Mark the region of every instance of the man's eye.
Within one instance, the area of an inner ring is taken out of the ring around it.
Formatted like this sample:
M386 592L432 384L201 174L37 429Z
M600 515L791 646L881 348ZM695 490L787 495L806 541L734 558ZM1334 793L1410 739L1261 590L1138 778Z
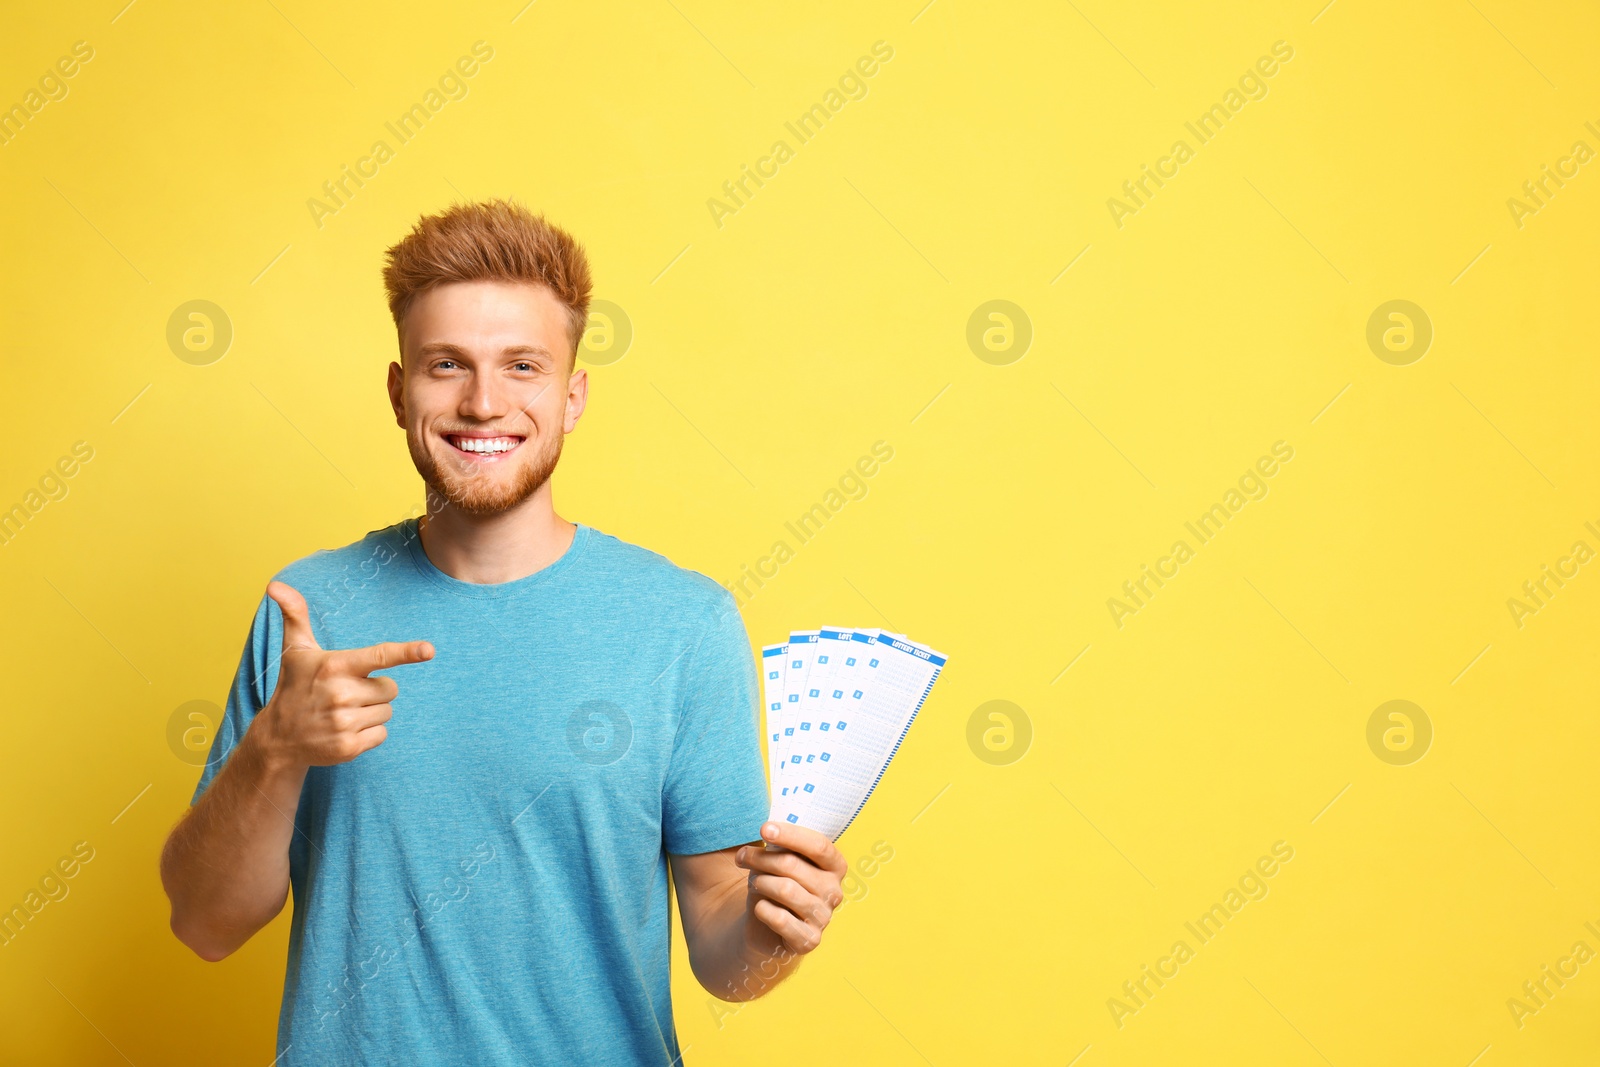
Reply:
M446 360L441 360L435 365L437 369L444 369L454 364L454 360L444 359Z
M514 365L520 369L533 370L533 365L525 361L521 361Z

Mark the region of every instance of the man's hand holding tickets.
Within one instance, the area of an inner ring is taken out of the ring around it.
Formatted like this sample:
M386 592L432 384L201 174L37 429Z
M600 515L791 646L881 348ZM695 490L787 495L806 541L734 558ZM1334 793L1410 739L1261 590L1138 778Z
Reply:
M752 918L766 927L774 941L772 954L777 955L779 943L791 954L803 955L817 948L834 911L844 899L841 883L849 868L840 850L824 835L807 827L767 822L761 832L769 847L743 846L734 857L739 866L750 870L747 907Z

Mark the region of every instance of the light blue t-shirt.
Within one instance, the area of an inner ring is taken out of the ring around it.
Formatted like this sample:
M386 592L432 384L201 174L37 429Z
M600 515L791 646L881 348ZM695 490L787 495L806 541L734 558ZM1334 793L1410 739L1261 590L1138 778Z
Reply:
M758 840L769 800L758 739L757 678L752 648L731 594L712 579L581 523L562 558L523 579L493 585L463 582L440 571L423 552L414 518L295 562L276 575L306 596L314 635L324 649L356 648L387 640L431 640L435 659L385 670L400 686L385 742L348 763L309 769L289 851L293 912L277 1043L281 1067L325 1067L332 1064L523 1065L531 1064L672 1065L680 1059L669 993L668 854L702 853ZM263 595L195 798L196 802L277 684L282 611Z

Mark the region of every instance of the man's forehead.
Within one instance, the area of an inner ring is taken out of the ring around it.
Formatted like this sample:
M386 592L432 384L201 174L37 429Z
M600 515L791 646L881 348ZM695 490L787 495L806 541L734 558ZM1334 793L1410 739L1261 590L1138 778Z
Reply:
M566 326L563 307L548 288L538 284L489 281L447 283L418 293L407 310L402 321L402 334L406 348L420 351L444 345L466 352L492 353L522 348L547 354L564 349Z

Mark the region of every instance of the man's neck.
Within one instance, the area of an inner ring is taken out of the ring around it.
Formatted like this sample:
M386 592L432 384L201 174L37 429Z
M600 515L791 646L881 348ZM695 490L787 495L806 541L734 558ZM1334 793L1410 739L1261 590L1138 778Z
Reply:
M426 556L440 571L461 581L477 584L496 584L517 580L538 572L561 558L572 544L577 527L554 512L548 483L516 507L499 513L481 516L464 513L448 503L419 517L419 536Z

